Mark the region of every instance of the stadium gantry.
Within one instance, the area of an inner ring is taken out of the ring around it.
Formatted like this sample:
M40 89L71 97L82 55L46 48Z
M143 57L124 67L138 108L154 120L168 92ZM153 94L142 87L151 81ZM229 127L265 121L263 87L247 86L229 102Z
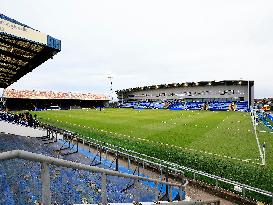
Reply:
M61 41L48 35L19 22L4 15L0 13L0 88L5 88L18 80L23 76L30 72L37 67L61 51Z

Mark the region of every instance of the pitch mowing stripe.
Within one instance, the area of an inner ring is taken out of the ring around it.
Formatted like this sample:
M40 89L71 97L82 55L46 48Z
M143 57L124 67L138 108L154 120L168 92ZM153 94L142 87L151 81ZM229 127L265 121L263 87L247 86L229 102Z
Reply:
M87 127L88 129L92 129L97 131L100 132L104 132L117 135L122 137L122 136L131 138L136 139L141 141L145 141L150 142L155 144L159 144L165 146L170 146L179 149L184 150L188 150L202 153L203 154L213 155L221 158L225 158L234 160L244 162L250 163L251 160L253 161L251 163L255 163L253 160L258 160L256 159L241 159L234 157L232 157L224 155L220 155L218 154L205 151L193 149L191 148L183 148L175 145L171 145L160 142L155 142L157 141L150 140L143 138L126 135L122 134L114 133L113 132L100 129ZM65 122L59 121L58 122L69 124L74 126L86 128L86 126L81 125L73 124L69 122ZM260 163L256 163L258 165L262 165ZM50 118L47 119L50 120Z

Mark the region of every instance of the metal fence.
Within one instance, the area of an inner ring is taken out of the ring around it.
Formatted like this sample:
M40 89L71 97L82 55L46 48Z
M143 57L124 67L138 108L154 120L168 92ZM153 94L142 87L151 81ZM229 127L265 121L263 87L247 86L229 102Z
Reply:
M185 171L193 174L194 180L196 176L201 176L206 177L215 181L215 187L218 188L219 181L226 184L231 185L235 187L239 187L241 190L241 195L244 199L246 196L246 191L258 193L264 196L271 197L272 199L272 205L273 203L273 193L268 191L267 191L234 181L201 171L197 170L184 166L179 165L171 162L166 161L153 157L140 153L117 146L94 139L90 138L86 138L76 133L71 132L61 129L48 125L43 124L41 127L48 130L47 131L53 135L52 132L60 133L62 134L66 133L67 137L71 136L75 142L76 137L77 148L79 141L86 145L97 147L98 153L103 151L108 152L116 153L116 157L118 155L128 158L128 167L130 166L130 162L132 159L142 163L144 169L145 164L150 166L157 167L162 173L162 169L167 169L172 172L177 173L183 174ZM57 140L57 134L56 137Z
M120 147L91 138L87 138L79 134L72 132L67 131L62 129L54 128L55 131L61 133L66 133L66 137L70 137L73 139L77 138L77 143L79 141L85 145L88 145L97 148L98 154L104 151L107 155L108 152L113 152L118 158L118 155L128 158L128 169L132 159L138 162L141 162L144 169L145 164L153 167L157 167L158 170L160 170L161 174L163 169L176 173L180 173L180 175L183 175L185 171L193 174L194 179L198 176L206 177L215 181L215 186L216 188L220 187L218 182L222 182L226 184L231 185L235 187L239 187L241 191L241 196L246 199L246 191L258 193L264 196L272 198L272 205L273 203L273 192L266 191L261 189L257 188L235 181L221 177L211 174L174 163L166 161L150 156ZM115 166L118 167L118 165ZM118 170L118 168L115 169Z
M154 192L154 201L158 201L159 192L158 188L159 184L163 184L169 187L169 196L172 196L172 187L178 187L180 191L180 200L182 200L182 193L186 185L179 183L172 183L150 178L122 173L115 171L92 166L74 162L56 158L34 153L29 152L21 150L13 150L9 151L0 153L0 160L22 159L41 163L41 175L42 191L41 189L42 195L42 205L51 205L50 176L50 172L49 165L53 165L63 167L75 169L88 171L92 172L101 173L101 196L102 200L101 203L105 205L107 204L107 188L106 190L107 182L107 176L115 176L133 179L134 181L134 187L137 189L139 186L140 181L144 181L151 182L155 183ZM139 197L138 194L135 194L134 199L135 203L139 201ZM171 199L173 197L168 197Z
M226 184L231 185L235 187L239 187L242 191L241 192L242 197L246 199L246 191L258 193L264 196L271 197L272 199L272 205L273 203L273 192L266 191L261 189L250 186L242 183L221 177L201 171L197 170L184 166L179 165L171 162L166 161L137 152L120 147L107 143L102 142L98 140L90 138L86 139L82 135L81 140L83 144L90 144L95 147L99 150L111 151L113 153L118 153L118 154L128 158L128 166L131 158L138 161L138 162L142 162L142 165L144 168L145 164L155 166L162 172L162 169L167 169L175 173L179 173L183 175L185 171L193 174L194 178L199 175L200 176L206 177L215 181L215 187L218 188L219 181Z
M143 167L145 163L147 164L151 164L157 166L161 171L164 167L165 168L176 173L181 173L182 175L185 171L189 172L193 174L194 178L198 175L206 177L215 180L215 187L218 188L218 186L219 182L223 182L227 184L242 188L242 197L244 198L246 197L245 192L246 190L260 194L272 198L272 205L273 203L273 193L268 191L267 191L257 188L228 179L224 178L211 174L201 171L196 170L188 167L179 165L171 162L166 161L153 157L143 154L130 150L129 150L106 143L104 143L94 139L89 139L89 142L95 146L99 147L100 146L107 150L113 150L111 151L117 152L123 155L128 157L128 159L132 158L137 160L143 163Z

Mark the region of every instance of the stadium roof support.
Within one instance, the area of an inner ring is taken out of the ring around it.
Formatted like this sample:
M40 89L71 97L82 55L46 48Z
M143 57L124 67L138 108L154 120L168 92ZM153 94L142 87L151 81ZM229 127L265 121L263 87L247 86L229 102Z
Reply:
M34 29L2 14L0 14L0 88L5 88L12 84L31 71L61 51L61 41Z

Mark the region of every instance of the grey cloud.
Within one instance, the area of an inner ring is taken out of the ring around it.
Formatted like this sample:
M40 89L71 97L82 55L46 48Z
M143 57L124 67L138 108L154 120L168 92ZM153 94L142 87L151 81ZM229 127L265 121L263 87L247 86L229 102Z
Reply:
M113 82L114 89L120 89L137 86L166 83L202 80L247 79L255 80L255 97L272 97L273 55L273 31L272 27L273 15L273 1L264 1L244 0L240 1L208 0L179 1L143 0L136 1L120 0L113 1L63 0L54 1L16 0L1 0L2 12L7 15L62 40L62 51L56 56L11 86L11 88L23 89L66 90L86 91L90 90L107 94L109 88L106 74L111 72L114 76Z

